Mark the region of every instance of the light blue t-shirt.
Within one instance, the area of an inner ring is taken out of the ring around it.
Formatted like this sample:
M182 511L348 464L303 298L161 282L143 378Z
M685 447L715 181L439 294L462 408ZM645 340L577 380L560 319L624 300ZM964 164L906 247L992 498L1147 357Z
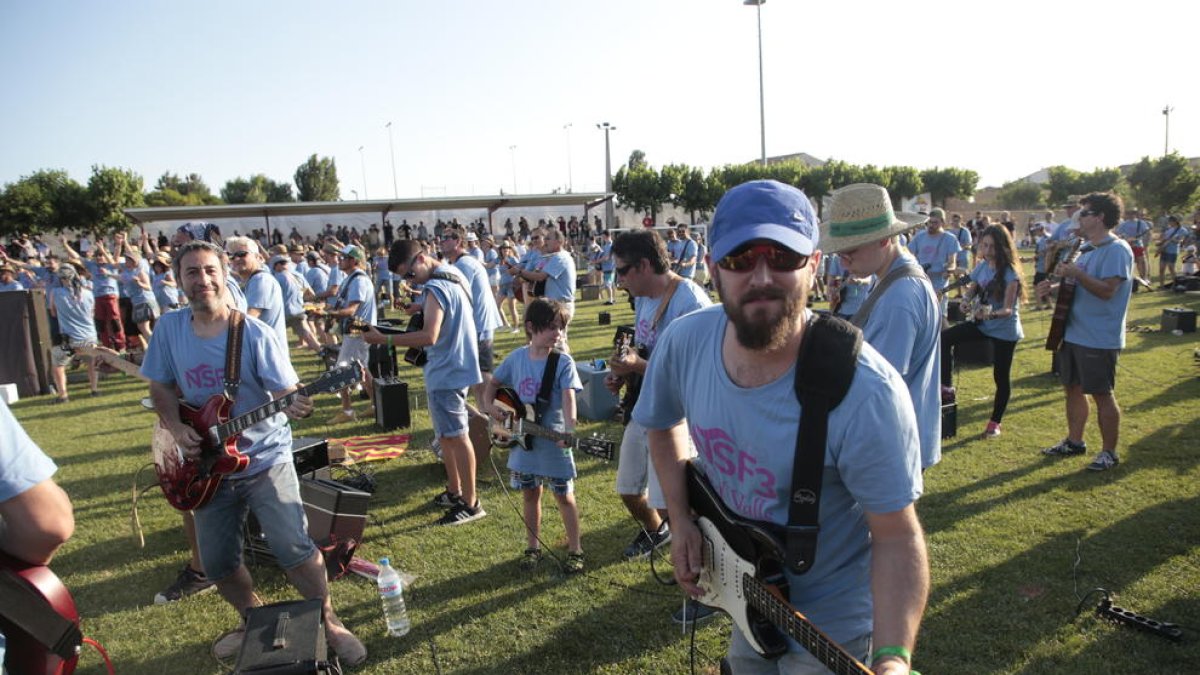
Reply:
M184 401L194 407L202 406L211 396L223 393L226 333L202 340L192 330L192 309L188 307L164 314L159 320L141 366L141 373L153 381L179 387ZM270 392L285 389L298 383L298 378L272 328L257 319L245 316L241 361L240 384L231 417L237 417L272 400ZM250 456L250 463L246 470L226 477L235 480L252 476L275 465L292 462L292 434L285 415L281 412L247 428L240 436L237 445L239 451Z
M6 283L0 283L0 292L21 291L26 290L23 284L19 281L14 279L14 281Z
M572 448L560 448L554 440L535 436L532 451L515 447L509 451L508 468L515 471L553 478L574 479L577 474ZM498 382L515 390L523 403L532 405L536 403L547 359L533 360L528 346L522 346L507 356L493 374ZM570 355L560 354L549 399L542 412L540 426L556 431L565 431L565 421L562 406L563 392L569 390L582 391L582 384Z
M832 255L824 258L828 263L827 274L831 277L839 277L841 284L840 289L841 301L837 311L837 315L847 318L853 316L860 308L868 295L870 289L873 285L873 280L869 283L854 283L846 271L837 255Z
M490 286L499 286L501 282L501 276L499 267L500 259L498 251L494 248L486 251L483 255L483 262L487 271L487 277Z
M677 268L680 261L681 243L678 239L669 239L666 244L668 255L673 267Z
M1014 303L1012 316L985 320L979 323L978 328L986 336L1000 340L1014 342L1018 341L1024 337L1022 325L1019 316L1019 295L1018 301ZM1002 291L998 300L988 291L987 287L995 277L995 270L988 261L983 260L972 271L970 276L982 293L986 293L986 304L994 311L1004 309L1004 291ZM1017 274L1010 268L1006 268L1004 275L1005 288L1014 281L1019 281Z
M913 238L908 247L927 274L935 290L940 290L946 286L947 259L961 250L957 237L945 231L931 236L927 230L920 230Z
M15 418L6 403L0 398L0 446L3 450L0 454L0 502L8 501L53 476L57 469L55 463L35 444Z
M284 270L272 274L281 288L285 316L289 318L303 314L304 298L303 300L304 291L307 285L303 277L287 265Z
M1091 293L1081 284L1076 284L1074 297L1066 327L1064 340L1073 344L1098 349L1123 349L1125 345L1125 328L1128 305L1131 294L1134 258L1128 243L1115 237L1110 233L1098 247L1086 244L1076 262L1087 274L1100 280L1115 278L1122 279L1113 296L1108 300L1103 300Z
M1177 255L1181 244L1187 239L1188 235L1187 229L1181 225L1177 227L1165 227L1163 233L1163 241L1162 254Z
M118 295L119 280L117 271L115 266L101 263L91 259L85 259L84 264L91 275L95 296L99 298Z
M436 268L439 273L457 277L460 281L431 278L424 284L424 294L433 296L443 310L443 317L437 341L424 349L428 359L424 369L427 390L457 390L477 384L483 380L479 368L478 341L464 278L458 268L443 263Z
M833 639L842 643L872 630L872 600L870 588L871 543L864 513L893 513L913 503L923 490L916 422L910 399L898 374L868 343L863 345L849 392L830 414L820 501L820 534L814 565L805 575L788 575L791 603ZM796 438L801 412L793 388L795 366L774 381L755 388L741 388L728 377L721 346L729 326L723 306L716 305L679 318L665 331L651 361L633 419L650 429L667 429L685 418L698 453L697 462L729 509L746 518L783 524L787 521Z
M480 341L488 341L493 339L495 329L503 323L487 278L487 270L478 259L469 255L462 255L452 265L463 274L471 295L471 308L477 336Z
M155 274L151 277L151 281L156 301L161 309L165 311L174 306L179 306L179 291L177 286L167 285L165 282L169 280L174 282L174 277L171 270L167 270L162 273Z
M308 283L313 289L314 293L320 294L325 292L328 288L329 274L328 268L323 265L311 267L305 272L305 278Z
M243 288L248 309L261 309L258 319L274 329L283 346L288 344L282 294L279 284L270 273L262 269L247 280Z
M1133 240L1129 242L1131 246L1145 247L1146 243L1146 236L1151 232L1151 227L1148 222L1140 219L1122 221L1115 229L1115 234L1120 237L1125 238L1129 238Z
M508 272L505 266L504 271L500 272L499 279L499 287L503 289L512 287L514 282L514 276ZM520 260L516 257L511 255L506 257L502 260L504 265L512 265L516 267L520 267Z
M226 286L230 299L230 306L239 311L245 313L247 310L247 302L246 297L236 277L230 270L226 269Z
M138 261L134 268L122 267L120 274L123 297L129 298L134 306L156 303L153 290L144 288L137 283L138 275L145 274L145 279L150 280L150 271L148 263L143 259Z
M680 266L678 274L683 277L689 279L694 278L696 267L696 262L698 251L697 242L691 239L687 239L679 243L679 256ZM685 266L681 263L689 259L693 259L692 264Z
M82 285L77 296L70 288L60 287L50 290L60 331L75 341L98 342L94 316L94 298L92 290L86 285Z
M599 258L601 266L601 271L606 272L615 271L615 261L612 252L613 241L606 241L602 246Z
M918 276L899 279L890 286L875 305L863 329L863 339L882 355L899 373L907 386L918 423L922 469L926 469L940 462L941 452L940 350L941 316L935 293L930 285L924 278ZM889 268L889 272L904 264L914 264L913 258L902 253Z
M1050 240L1049 237L1043 235L1036 239L1035 248L1035 273L1046 273L1046 264L1045 255L1048 244Z
M635 343L646 348L647 353L652 353L659 337L669 324L677 318L711 305L711 300L706 292L691 280L680 280L657 326L652 324L661 304L661 298L635 297Z
M359 303L354 313L354 317L370 325L377 324L377 306L374 300L374 287L368 275L363 270L356 270L343 281L335 298L334 308L344 308L355 302Z
M957 254L956 260L957 266L961 269L966 269L968 265L969 252L972 245L972 235L970 229L965 227L960 227L956 230L952 229L945 230L955 235L960 245L961 249Z
M544 257L537 262L537 271L544 272L550 276L546 279L545 292L546 298L568 303L574 303L576 276L576 268L573 256L564 250Z
M341 284L345 281L346 277L345 273L339 268L331 268L328 273L328 278L326 287L326 291L336 287L340 289ZM336 298L336 294L329 297L326 301L327 306L331 308L335 308Z

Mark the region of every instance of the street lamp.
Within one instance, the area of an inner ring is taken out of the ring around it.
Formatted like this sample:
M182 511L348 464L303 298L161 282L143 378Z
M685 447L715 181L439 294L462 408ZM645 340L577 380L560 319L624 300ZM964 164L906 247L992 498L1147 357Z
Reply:
M517 194L517 177L515 155L516 145L510 145L509 147L511 155L511 162L513 178L513 194Z
M617 128L605 122L596 124L596 128L604 130L605 139L605 155L606 159L605 170L606 214L606 220L605 225L606 229L613 227L614 219L614 205L611 197L612 189L612 178L610 144L609 133Z
M393 177L393 198L398 200L398 194L396 170L392 130L392 122L390 121L385 125L388 130L389 142L389 146L391 158Z
M760 87L760 132L761 154L761 163L765 166L767 163L767 157L765 143L765 112L764 89L763 64L762 36L761 19L761 6L767 0L743 0L743 4L756 6L758 30L759 81Z
M1164 152L1164 156L1169 154L1169 121L1170 113L1175 109L1168 105L1163 107L1162 113L1165 119L1165 131Z
M574 123L567 123L562 127L566 131L567 145L568 180L567 192L569 193L573 192L572 164L571 155L571 139L570 130Z
M359 201L359 196L357 190L351 189L350 188L350 192L354 195L355 201Z
M369 200L365 168L365 159L363 153L364 146L359 146L358 149L360 156L360 163L362 171L363 182L364 192L363 190L364 199Z

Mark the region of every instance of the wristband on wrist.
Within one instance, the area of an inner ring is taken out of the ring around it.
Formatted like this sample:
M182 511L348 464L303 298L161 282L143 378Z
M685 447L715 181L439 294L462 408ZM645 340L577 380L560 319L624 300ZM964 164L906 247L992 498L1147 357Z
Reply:
M902 646L885 646L874 651L872 655L872 663L886 657L899 657L911 666L912 658L911 652L906 648Z
M389 348L393 347L393 335L388 334L387 339L387 344Z

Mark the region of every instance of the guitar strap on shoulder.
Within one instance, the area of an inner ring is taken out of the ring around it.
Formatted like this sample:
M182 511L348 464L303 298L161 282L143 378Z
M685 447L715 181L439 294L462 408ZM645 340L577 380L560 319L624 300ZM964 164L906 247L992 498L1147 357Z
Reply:
M844 320L830 315L816 315L808 323L800 349L795 371L794 390L801 407L801 418L796 442L786 534L786 564L793 573L802 574L810 570L815 560L819 528L819 509L828 431L828 416L840 403L850 388L863 340L861 330Z
M84 637L76 624L60 615L46 599L36 592L21 578L9 570L0 570L0 616L29 635L34 640L65 661L75 657Z
M557 350L551 349L547 357L540 387L535 404L535 422L541 425L544 412L549 405L560 354Z
M241 352L244 324L244 314L235 310L230 315L227 336L224 372L224 395L231 401L235 401L240 383L240 374Z
M859 328L865 325L875 305L890 285L902 278L927 276L924 269L914 262L909 262L893 269L878 283L858 310L850 319L850 323Z

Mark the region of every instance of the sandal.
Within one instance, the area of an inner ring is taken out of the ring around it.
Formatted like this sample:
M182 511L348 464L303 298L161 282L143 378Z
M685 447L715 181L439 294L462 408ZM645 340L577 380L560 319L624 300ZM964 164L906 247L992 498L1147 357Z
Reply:
M527 571L534 569L542 559L543 555L540 548L526 548L520 563L520 569Z
M584 568L584 556L583 552L577 552L573 553L569 553L564 564L564 571L568 574L577 574L583 572Z

